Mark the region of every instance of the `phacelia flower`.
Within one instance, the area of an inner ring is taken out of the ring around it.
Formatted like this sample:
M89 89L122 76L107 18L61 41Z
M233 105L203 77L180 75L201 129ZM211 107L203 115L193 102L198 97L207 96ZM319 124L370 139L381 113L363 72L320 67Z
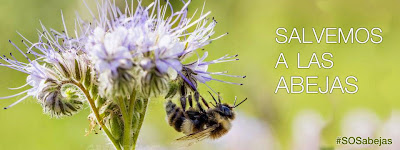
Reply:
M53 91L58 90L57 94L62 95L61 88L67 84L81 84L95 99L99 93L99 96L106 99L115 99L115 97L128 98L135 89L144 97L156 96L167 91L171 81L178 80L182 83L188 85L193 91L197 91L197 82L204 83L213 80L233 84L242 84L225 81L212 77L212 75L219 75L244 78L245 76L227 75L227 71L221 72L208 72L209 65L218 63L238 60L237 55L231 56L227 55L218 59L205 62L208 52L196 61L188 64L182 64L185 59L197 53L196 51L227 34L222 35L215 38L211 38L215 32L214 28L217 23L214 19L207 18L210 12L201 11L199 18L188 17L188 6L190 2L186 2L182 8L177 11L173 10L171 5L168 1L163 6L160 1L156 0L145 8L140 3L135 12L127 6L123 12L115 4L104 2L98 4L98 17L92 14L94 19L91 24L85 23L80 19L76 20L75 38L69 37L66 26L62 33L52 29L50 31L42 25L43 32L39 32L39 42L31 42L24 38L24 43L27 48L27 54L15 46L27 59L28 63L20 62L11 55L13 60L4 56L1 58L7 62L2 65L28 74L27 83L32 88L13 96L18 96L26 93L43 101L59 97L53 96L48 98L49 86ZM77 96L83 99L82 92L71 92L81 95ZM25 96L18 103L29 96ZM168 17L167 12L172 12ZM35 59L31 60L32 55Z
M24 51L10 41L15 47L27 60L19 62L13 55L0 57L3 61L0 66L4 66L27 74L26 84L13 90L26 89L19 93L1 99L10 98L24 95L23 97L10 105L6 109L30 97L36 98L43 108L44 112L56 117L70 116L82 109L87 101L91 109L89 131L96 131L97 125L104 131L114 146L118 149L132 149L135 145L146 111L149 98L153 96L160 96L169 90L168 97L173 97L179 89L182 99L193 94L195 98L200 96L197 87L198 82L206 84L212 80L233 84L241 84L219 80L213 75L220 75L232 77L245 77L225 74L228 72L209 72L208 67L212 64L237 60L237 55L231 56L227 55L216 60L206 61L207 52L196 61L188 64L182 63L188 58L198 53L195 51L228 34L227 33L212 39L217 22L213 19L207 18L211 12L204 12L204 7L196 18L197 9L193 16L188 17L188 7L190 2L181 1L185 4L181 9L175 11L169 1L163 2L156 0L148 6L143 6L139 0L137 9L131 8L128 4L124 9L120 9L116 6L115 1L107 0L97 1L97 15L88 9L93 18L89 24L78 17L75 22L74 37L69 35L63 16L64 31L60 32L53 29L49 30L42 25L38 41L32 42L23 37L23 44L27 47Z
M206 18L211 12L204 13L202 10L199 18L187 17L187 8L190 2L187 2L179 11L174 11L168 1L166 5L162 5L160 1L158 0L145 7L139 5L134 13L127 6L125 13L112 4L99 7L99 16L95 24L96 28L89 36L85 51L86 51L93 64L100 73L100 88L103 87L101 82L107 82L106 86L113 83L122 83L116 81L122 72L128 76L133 76L127 71L117 71L120 70L135 70L140 75L134 76L139 78L140 83L127 80L124 84L129 84L126 89L130 89L134 87L140 87L142 92L141 94L146 96L157 95L164 92L168 89L168 82L174 74L179 74L182 76L183 61L198 49L223 36L223 35L214 39L209 38L214 34L213 28L216 24L214 18L211 22ZM197 75L197 80L200 79L202 83L213 78ZM107 86L107 88L111 88L110 92L115 93L122 86ZM208 62L208 64L198 64L202 67L206 66L216 62ZM171 11L171 16L166 16L166 11ZM187 31L193 27L195 27L192 32ZM192 66L188 65L189 69L193 69ZM198 69L193 71L200 73ZM126 95L125 91L120 95ZM113 79L111 81L106 79Z
M105 30L100 27L94 28L93 34L89 36L88 43L85 50L86 50L92 63L94 64L95 68L99 73L99 81L100 94L103 96L112 97L114 96L125 97L129 96L135 86L134 81L132 55L129 49L129 41L134 40L130 37L126 28L120 27L116 29L112 32L105 32Z
M31 96L39 100L38 101L43 107L44 112L51 115L51 116L60 117L74 114L83 108L84 96L82 92L75 86L71 86L71 83L85 80L86 73L89 67L89 63L86 55L80 50L83 46L80 42L85 38L77 34L77 38L70 38L67 33L60 33L52 29L50 31L42 25L43 31L39 32L39 42L32 42L21 35L23 38L22 42L26 47L26 52L23 52L17 45L10 41L18 51L25 57L27 62L19 61L10 53L11 58L4 56L0 58L6 62L0 64L0 65L28 74L25 85L17 88L10 88L13 90L19 90L29 86L31 87L20 93L2 98L9 98L25 94L25 96L7 107L5 109L9 108Z

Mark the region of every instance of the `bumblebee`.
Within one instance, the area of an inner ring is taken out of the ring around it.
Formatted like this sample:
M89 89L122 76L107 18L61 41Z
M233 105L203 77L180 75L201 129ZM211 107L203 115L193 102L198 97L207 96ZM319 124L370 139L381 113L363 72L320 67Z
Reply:
M209 92L215 103L210 103L213 105L210 107L205 99L196 91L186 96L186 90L182 88L181 93L180 101L181 107L169 100L165 107L167 116L167 120L170 126L172 126L176 131L184 133L186 136L177 139L177 141L187 141L190 145L199 141L206 139L206 138L215 139L219 138L224 135L230 130L231 126L231 121L235 119L235 114L233 109L237 107L247 100L247 98L242 101L236 105L237 97L235 97L235 101L233 105L230 105L225 103L221 103L221 98L218 92L218 102L213 95ZM186 109L186 102L190 103L188 109ZM195 106L193 106L193 98L195 101Z

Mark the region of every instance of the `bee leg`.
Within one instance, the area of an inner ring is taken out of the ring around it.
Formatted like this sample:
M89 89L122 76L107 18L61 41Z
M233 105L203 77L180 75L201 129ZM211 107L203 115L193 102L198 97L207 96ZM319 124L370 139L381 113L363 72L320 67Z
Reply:
M201 112L205 112L205 111L201 105L199 101L199 97L200 97L199 93L196 91L194 95L194 96L197 106Z
M201 96L201 99L204 105L208 108L210 108L208 104L205 99Z
M192 95L190 94L188 98L188 100L190 108L194 107L193 106Z
M216 105L217 103L218 105L218 103L215 98L211 93L211 92L208 91L211 96L213 99Z
M186 90L185 86L181 86L181 90L180 88L181 92L180 102L184 113L186 110Z
M181 96L180 101L183 111L184 113L186 110L186 97L185 96Z

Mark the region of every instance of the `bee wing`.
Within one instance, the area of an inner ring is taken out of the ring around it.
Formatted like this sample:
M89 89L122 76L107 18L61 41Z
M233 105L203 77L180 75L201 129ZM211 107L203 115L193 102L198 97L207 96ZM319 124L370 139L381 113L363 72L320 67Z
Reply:
M212 131L215 130L218 126L218 124L211 126L207 128L204 130L184 136L180 138L176 139L179 142L187 142L189 146L205 139L209 137L210 136Z

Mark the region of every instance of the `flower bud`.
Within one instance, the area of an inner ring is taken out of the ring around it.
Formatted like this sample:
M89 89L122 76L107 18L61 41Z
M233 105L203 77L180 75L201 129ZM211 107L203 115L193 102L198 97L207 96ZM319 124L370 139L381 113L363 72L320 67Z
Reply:
M176 81L173 81L169 83L169 90L166 96L165 95L165 99L171 98L175 96L178 91L179 87L179 85L180 84L176 83Z
M134 112L133 115L132 121L132 125L133 133L137 133L136 132L139 126L140 120L140 113L136 112Z
M104 106L103 105L106 101L106 99L102 98L98 97L100 98L95 99L95 104L97 108L102 107L100 106Z
M100 74L99 79L100 86L99 89L99 93L104 97L110 98L119 97L128 98L126 97L130 96L135 86L135 77L134 73L135 71L133 69L129 70L121 68L116 69L118 70L116 74L114 74L111 72L104 72Z
M134 111L139 113L143 112L144 108L144 103L143 99L136 99L134 106Z
M51 115L52 116L60 117L65 116L70 116L76 113L82 109L83 107L83 103L84 97L82 92L76 87L72 85L63 85L56 82L58 81L48 79L44 84L44 88L42 88L37 97L39 101L42 105L45 113L47 113Z
M168 89L168 77L165 75L160 75L152 71L153 72L145 72L141 79L141 90L142 94L144 97L157 96L161 94L166 92Z
M113 136L116 140L120 140L122 138L123 134L123 122L121 116L116 113L111 113L110 115L110 119L109 124L111 132L113 135Z

